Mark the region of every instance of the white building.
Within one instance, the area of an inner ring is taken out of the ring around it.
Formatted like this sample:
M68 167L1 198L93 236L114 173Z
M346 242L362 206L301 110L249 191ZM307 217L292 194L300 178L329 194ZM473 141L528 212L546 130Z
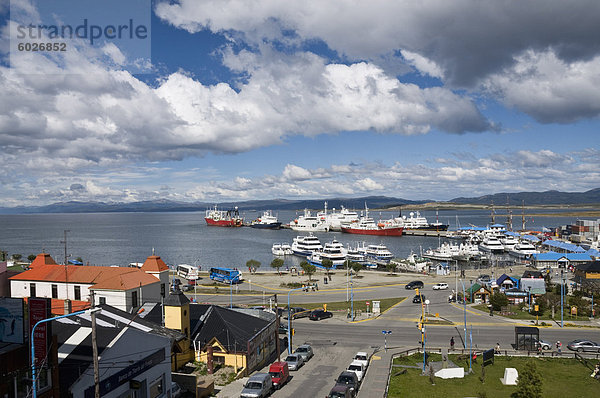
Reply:
M67 265L58 265L48 254L40 253L32 263L29 270L21 273L10 278L11 297L45 297L54 299L52 305L53 313L63 313L64 307L61 303L66 299L70 300L74 309L80 309L90 305L92 298L96 305L107 304L128 312L133 308L140 306L143 302L159 302L168 290L168 268L159 256L150 256L141 268Z

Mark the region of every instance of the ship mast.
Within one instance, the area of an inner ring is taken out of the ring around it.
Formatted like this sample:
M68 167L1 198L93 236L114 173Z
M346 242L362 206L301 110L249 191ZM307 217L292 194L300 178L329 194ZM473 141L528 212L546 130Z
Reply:
M525 231L525 221L524 204L524 199L522 202L522 230Z

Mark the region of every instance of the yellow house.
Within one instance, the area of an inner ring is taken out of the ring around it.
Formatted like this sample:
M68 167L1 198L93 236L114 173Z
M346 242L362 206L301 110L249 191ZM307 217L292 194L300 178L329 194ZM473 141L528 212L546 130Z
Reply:
M189 361L193 360L194 356L194 352L191 348L191 342L190 338L191 334L190 323L190 300L179 290L170 294L165 300L163 304L164 312L164 322L166 328L177 330L186 336L186 338L176 342L172 348L172 370L175 371L180 367Z
M212 365L216 366L220 364L233 367L238 373L247 374L266 365L275 354L278 336L274 314L263 313L263 317L254 316L237 309L235 310L217 306L198 304L190 304L192 318L198 320L194 327L193 334L193 342L197 360L209 364L212 357Z

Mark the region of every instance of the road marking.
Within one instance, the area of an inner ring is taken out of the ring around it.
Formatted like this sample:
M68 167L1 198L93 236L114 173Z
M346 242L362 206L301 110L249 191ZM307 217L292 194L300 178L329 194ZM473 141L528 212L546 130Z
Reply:
M371 360L381 360L381 357L374 355L371 357Z
M460 310L463 311L466 309L466 312L470 312L468 313L478 316L483 316L483 314L478 313L465 308L465 307L459 305L454 303L451 303L451 305Z

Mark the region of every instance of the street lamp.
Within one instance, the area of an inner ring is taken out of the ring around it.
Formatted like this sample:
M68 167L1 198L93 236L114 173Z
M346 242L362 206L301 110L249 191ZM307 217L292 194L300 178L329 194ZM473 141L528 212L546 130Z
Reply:
M299 290L303 290L305 286L293 289L291 289L288 293L288 356L291 352L291 345L292 341L291 328L291 316L292 318L290 303L290 296L292 292Z
M531 286L528 286L529 302L529 314L531 311Z
M467 330L466 324L467 326L466 319L466 303L465 288L463 280L461 278L460 282L461 281L463 293L463 298L464 318L464 331L465 337L463 341L463 348L467 349L466 348L466 340L467 334L466 336Z
M35 346L34 342L35 332L36 327L42 323L48 322L62 318L83 314L91 315L93 313L100 312L102 308L90 308L92 309L83 310L63 315L45 319L38 321L33 327L31 331L31 359L32 375L32 379L33 397L37 398L37 382L36 378L35 355Z
M561 286L561 329L563 326L563 314L564 316L563 304L564 298L563 300L564 292L564 282L563 284L564 278L564 272L565 271L561 270L561 282L560 280Z

